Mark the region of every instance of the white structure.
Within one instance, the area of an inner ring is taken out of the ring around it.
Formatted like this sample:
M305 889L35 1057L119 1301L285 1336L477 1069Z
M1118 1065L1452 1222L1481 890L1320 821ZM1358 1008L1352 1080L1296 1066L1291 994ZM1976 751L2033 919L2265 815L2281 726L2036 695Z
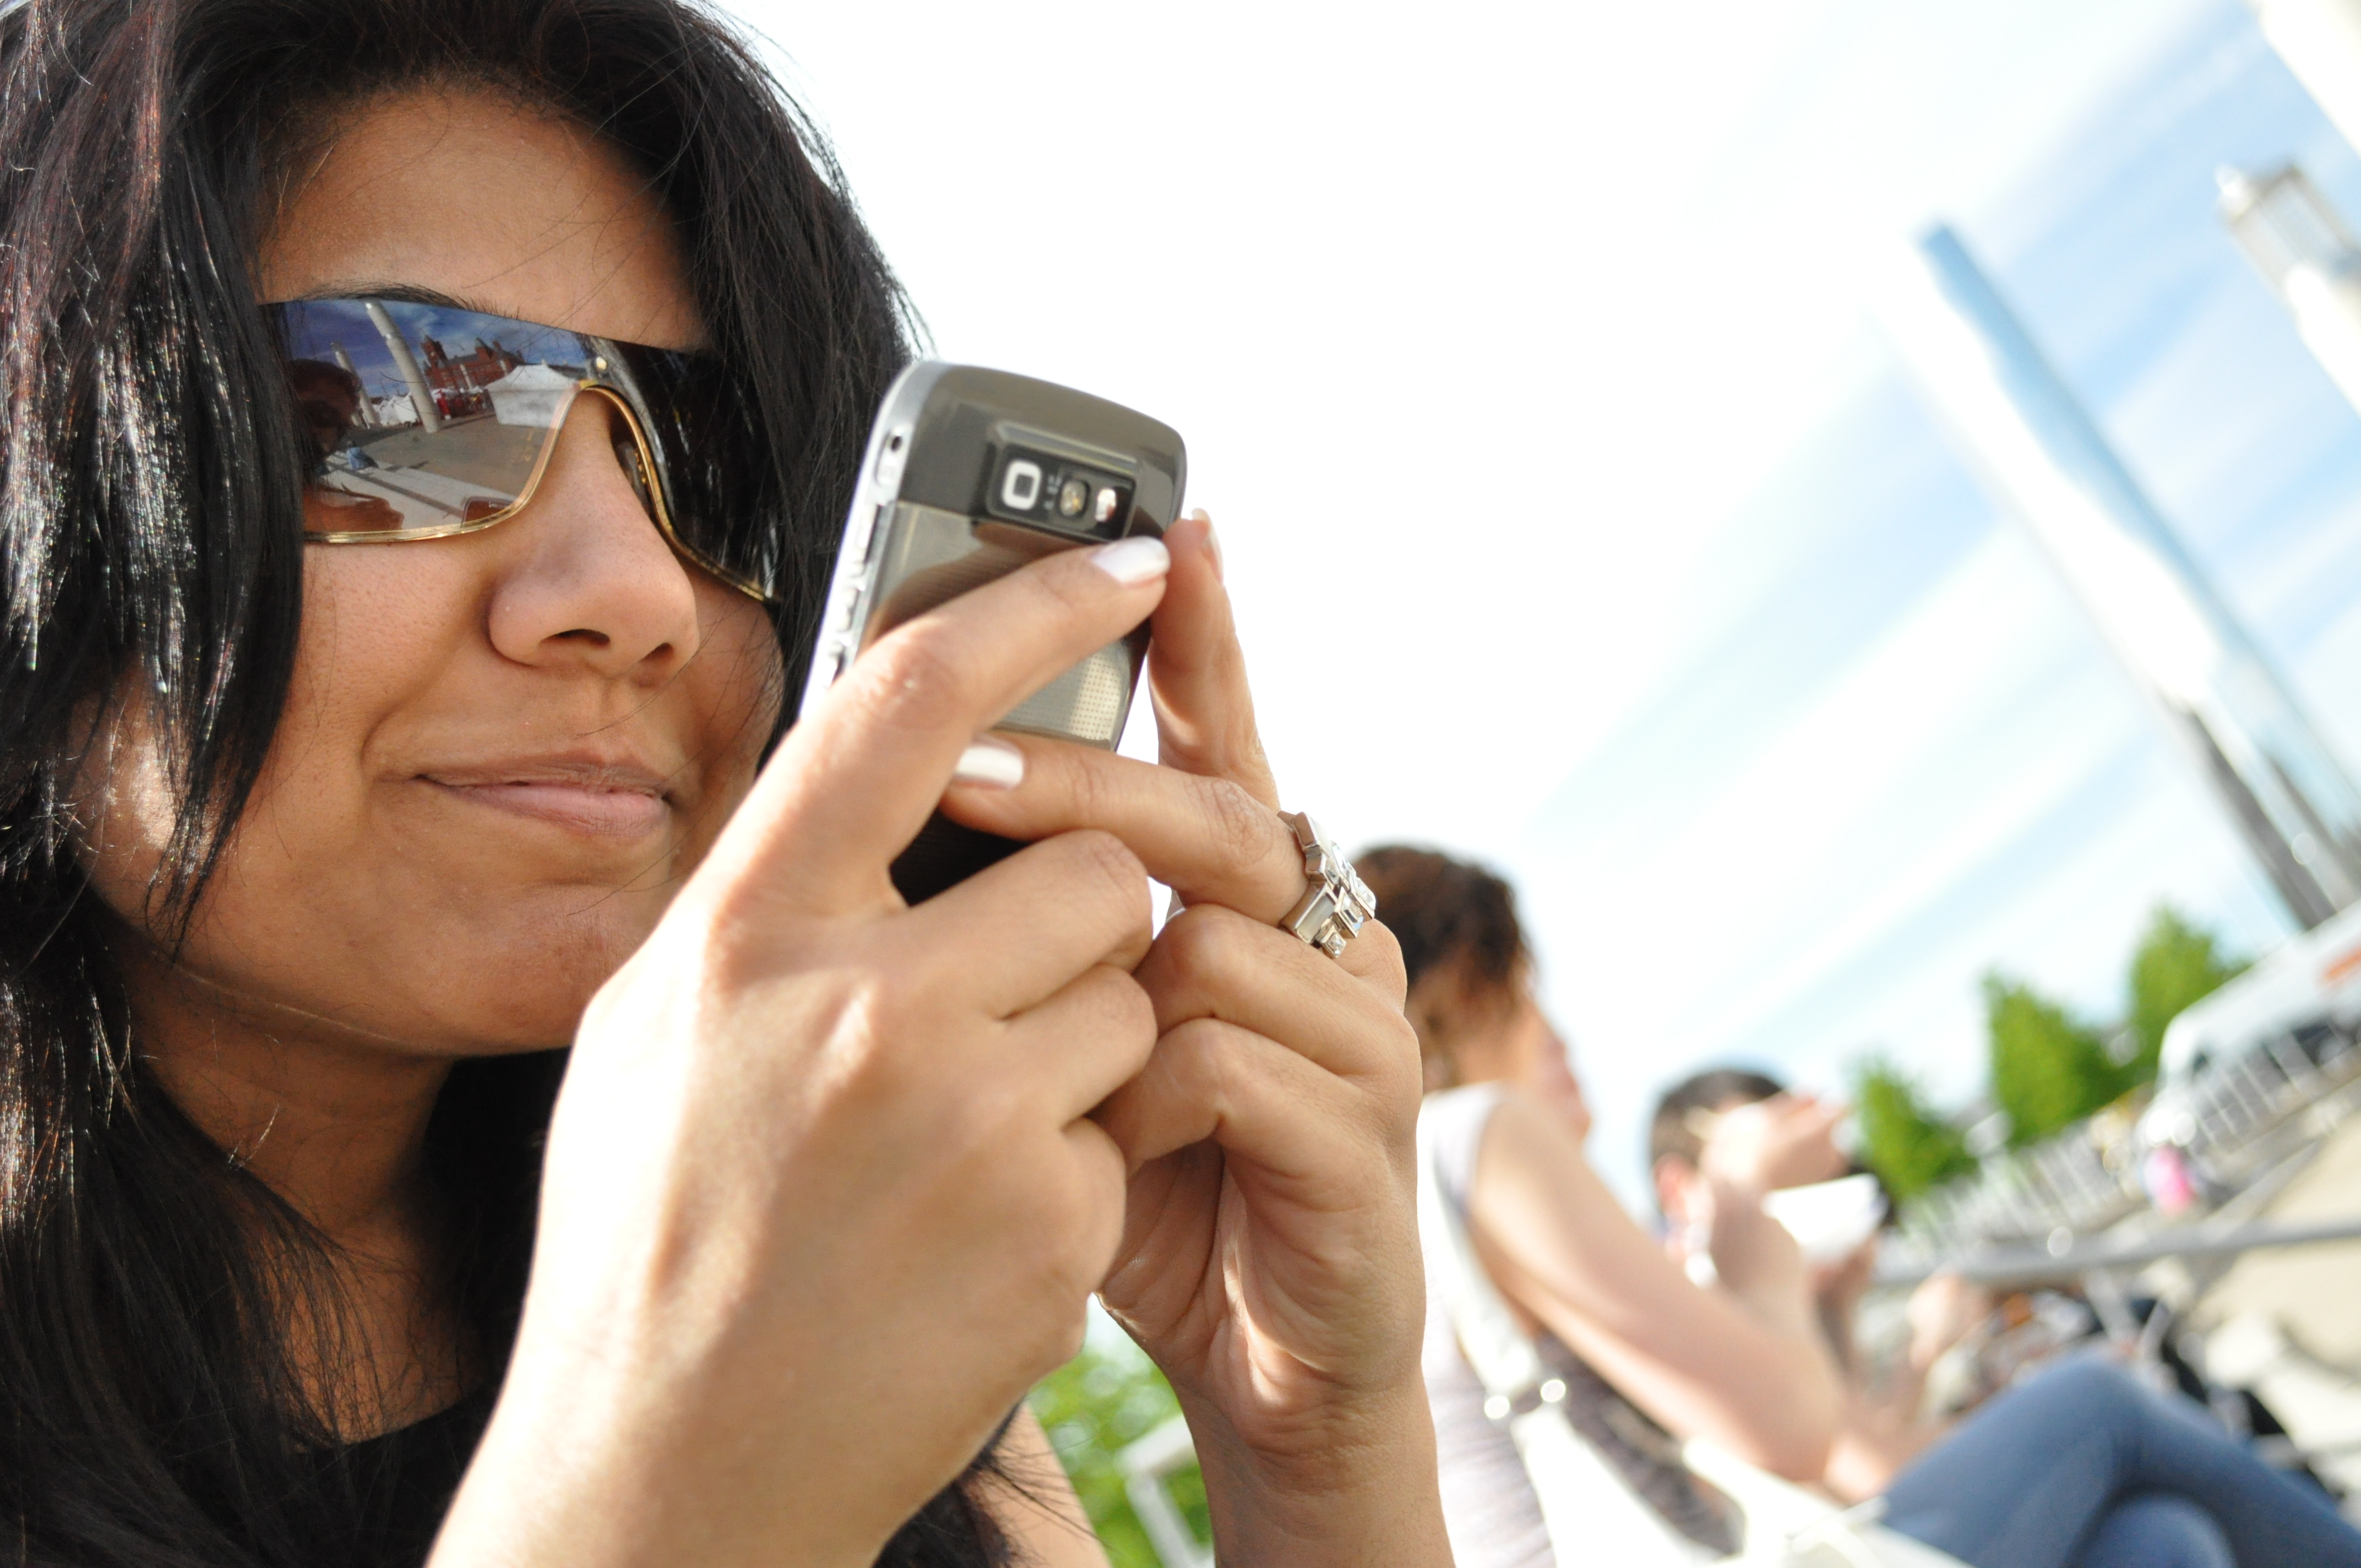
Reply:
M381 303L371 299L363 302L363 309L379 332L408 390L417 422L427 435L439 433L442 422L428 385L412 351Z
M2361 792L2357 792L2294 700L2187 554L2171 530L1952 231L1938 227L1916 246L1883 304L1883 323L1930 404L1992 494L2026 524L2147 695L2175 741L2206 783L2301 927L2313 928L2361 897Z
M1213 1554L1198 1543L1166 1486L1168 1478L1195 1463L1196 1457L1185 1419L1176 1416L1122 1450L1116 1459L1126 1476L1126 1495L1163 1568L1213 1568Z
M2246 0L2268 41L2348 142L2361 149L2361 0Z
M576 378L543 364L528 364L518 367L485 389L491 400L498 423L554 429L561 421L578 387Z
M2168 1124L2180 1111L2174 1102L2205 1069L2251 1049L2265 1048L2301 1026L2321 1025L2350 1036L2361 1035L2361 905L2280 946L2255 966L2172 1019L2160 1046L2159 1091L2148 1119L2158 1124L2155 1138L2186 1143L2190 1140Z
M2356 411L2361 411L2361 247L2301 169L2290 165L2253 177L2227 168L2218 173L2223 220L2246 255L2290 311L2302 340Z
M339 342L332 345L333 356L338 366L352 378L355 389L362 393L357 414L359 423L364 427L374 427L378 422L374 405L366 393L365 384L349 355Z

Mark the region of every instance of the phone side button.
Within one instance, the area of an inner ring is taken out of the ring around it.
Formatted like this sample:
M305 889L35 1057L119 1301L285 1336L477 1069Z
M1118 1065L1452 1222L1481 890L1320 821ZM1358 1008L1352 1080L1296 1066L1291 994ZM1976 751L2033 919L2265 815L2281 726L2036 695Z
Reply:
M849 630L862 598L862 592L857 587L844 595L829 621L828 630L838 634Z
M857 569L865 565L869 551L887 508L881 503L865 519L856 518L848 530L842 547L843 565Z

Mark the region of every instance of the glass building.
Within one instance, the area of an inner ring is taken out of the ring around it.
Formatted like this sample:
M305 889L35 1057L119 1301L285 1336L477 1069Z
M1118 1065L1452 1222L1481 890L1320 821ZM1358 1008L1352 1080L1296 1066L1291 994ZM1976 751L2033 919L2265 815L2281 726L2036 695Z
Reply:
M1927 400L1993 496L2022 521L2147 696L2172 738L2211 789L2298 924L2311 928L2361 896L2361 796L2279 678L2213 589L2164 519L1955 233L1940 226L1921 240L1880 314Z

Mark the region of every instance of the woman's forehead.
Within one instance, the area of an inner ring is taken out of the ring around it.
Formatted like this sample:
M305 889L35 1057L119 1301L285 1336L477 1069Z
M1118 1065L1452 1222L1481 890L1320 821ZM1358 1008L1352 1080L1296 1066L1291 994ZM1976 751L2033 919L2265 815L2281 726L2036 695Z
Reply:
M703 341L675 231L642 179L611 148L572 121L479 89L422 88L372 98L335 119L315 150L299 159L261 253L258 287L265 301L404 291L429 291L483 311L660 346L694 347Z

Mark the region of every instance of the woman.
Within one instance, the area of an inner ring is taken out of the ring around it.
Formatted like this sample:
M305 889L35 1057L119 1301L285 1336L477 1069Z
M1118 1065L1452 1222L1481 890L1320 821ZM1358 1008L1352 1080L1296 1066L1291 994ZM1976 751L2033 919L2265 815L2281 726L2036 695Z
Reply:
M1163 1365L1191 1418L1225 1560L1441 1562L1429 1432L1415 1385L1414 1072L1394 947L1374 926L1334 959L1277 926L1306 883L1257 740L1209 524L1045 562L897 630L780 740L868 414L906 353L899 296L824 158L740 44L679 0L32 0L0 17L0 275L6 284L0 658L0 1513L23 1563L285 1564L552 1563L1094 1561L1021 1394L1074 1348L1092 1288ZM1026 691L1148 617L1166 767L981 734ZM906 908L885 869L933 808L1036 843L940 898ZM563 422L530 428L482 411L562 364ZM1148 874L1190 904L1150 940ZM410 389L366 386L374 326ZM297 324L343 319L314 355ZM517 430L541 466L515 479Z
M1622 1212L1582 1157L1587 1113L1571 1116L1565 1052L1532 995L1531 961L1508 884L1488 872L1428 850L1387 847L1358 862L1401 942L1431 1095L1424 1113L1445 1196L1462 1212L1482 1265L1563 1377L1575 1426L1620 1472L1628 1494L1657 1510L1699 1559L1729 1552L1736 1533L1680 1462L1674 1438L1705 1437L1760 1466L1803 1482L1819 1477L1841 1415L1839 1385L1814 1326L1808 1278L1795 1244L1762 1212L1762 1194L1789 1179L1822 1175L1830 1109L1794 1097L1739 1112L1726 1102L1683 1190L1683 1218L1709 1242L1708 1285L1693 1284ZM2112 1365L2086 1360L2068 1364L1991 1401L1895 1476L1883 1497L1884 1524L1980 1568L2361 1568L2361 1539L2315 1491L2270 1470L2192 1407L2153 1396ZM1461 1568L1556 1562L1520 1457L1504 1426L1491 1422L1444 1312L1430 1321L1424 1366L1437 1425L1447 1521ZM1598 1515L1632 1501L1605 1495L1584 1500Z
M1800 1481L1819 1474L1834 1431L1838 1395L1834 1373L1807 1320L1801 1252L1760 1209L1761 1193L1727 1179L1716 1186L1715 1288L1697 1288L1626 1214L1582 1155L1589 1119L1562 1044L1537 1006L1531 987L1532 962L1507 884L1485 872L1428 851L1395 847L1371 850L1357 861L1400 942L1412 983L1407 1006L1424 1056L1428 1118L1443 1195L1462 1211L1477 1256L1565 1389L1568 1418L1621 1482L1618 1494L1583 1499L1586 1512L1651 1509L1675 1561L1730 1555L1742 1541L1742 1521L1727 1497L1690 1475L1678 1459L1679 1438L1704 1435L1755 1465ZM1435 1419L1445 1518L1461 1568L1543 1568L1555 1561L1540 1506L1507 1427L1486 1413L1486 1392L1460 1352L1448 1314L1438 1307L1428 1318L1423 1369ZM1449 1284L1429 1274L1430 1299Z

